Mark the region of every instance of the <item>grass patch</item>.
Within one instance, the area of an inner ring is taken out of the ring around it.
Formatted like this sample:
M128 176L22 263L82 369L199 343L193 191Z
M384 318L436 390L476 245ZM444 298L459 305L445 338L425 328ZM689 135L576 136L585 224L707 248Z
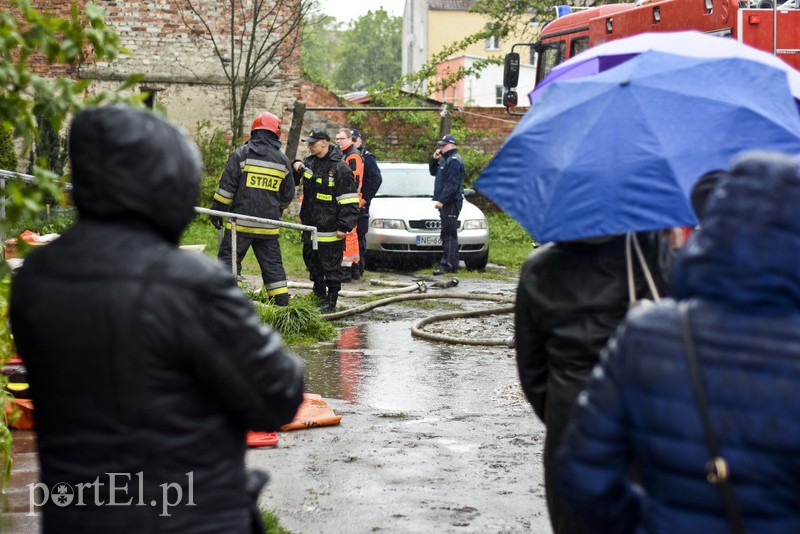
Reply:
M302 258L301 232L295 230L281 229L279 239L284 267L288 278L307 278L308 274ZM218 231L212 225L208 216L202 215L197 215L188 226L180 240L180 245L199 244L206 244L204 254L216 260L218 249ZM249 275L260 275L261 271L254 254L250 248L242 262L242 274ZM288 222L299 222L292 218L283 218Z
M524 261L533 250L532 244L533 240L529 233L513 219L508 215L502 212L486 213L489 224L490 234L490 243L489 262L505 266L513 272L518 273Z
M287 345L293 345L332 341L338 338L338 331L326 320L322 316L316 308L316 300L312 295L296 296L290 300L289 306L284 307L271 304L267 296L259 291L255 292L246 290L245 293L252 302L258 315L263 322L273 327L281 336Z
M293 534L288 530L281 525L277 516L272 512L265 509L261 509L261 514L265 529L265 534Z

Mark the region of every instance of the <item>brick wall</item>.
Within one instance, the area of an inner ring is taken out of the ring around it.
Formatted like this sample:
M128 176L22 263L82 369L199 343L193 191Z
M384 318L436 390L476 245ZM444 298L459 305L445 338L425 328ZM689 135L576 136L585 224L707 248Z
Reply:
M165 110L168 117L191 131L199 120L210 120L215 127L226 128L229 124L230 108L225 73L200 20L188 10L188 3L182 0L101 0L96 3L105 10L105 20L120 36L121 44L131 55L120 55L113 63L90 61L78 70L46 66L39 60L34 65L36 71L49 77L80 77L94 80L91 91L116 88L121 80L138 73L145 75L137 90L157 89L156 103ZM264 85L256 89L250 97L245 114L245 124L261 111L270 111L290 121L284 110L291 106L299 93L300 69L299 34L293 33L278 54L290 57L280 67L270 74ZM208 22L225 57L231 57L226 34L230 19L226 3L212 0L193 0L193 4ZM285 21L290 14L298 9L301 0L274 0L266 6L274 10L279 20ZM64 16L69 16L71 0L39 0L36 6ZM81 9L86 0L75 0ZM249 23L249 17L243 16L242 25Z

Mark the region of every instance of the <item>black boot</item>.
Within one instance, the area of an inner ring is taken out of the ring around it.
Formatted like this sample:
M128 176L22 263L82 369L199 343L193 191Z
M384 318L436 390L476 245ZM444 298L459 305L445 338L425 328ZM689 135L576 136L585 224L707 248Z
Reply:
M288 306L289 302L289 294L287 293L282 293L284 294L279 294L274 296L274 304L278 306Z
M352 267L348 266L341 266L340 271L341 283L347 283L352 281Z
M329 291L324 303L318 308L321 313L325 314L335 312L338 298L338 291L330 290Z
M358 263L353 263L352 268L352 280L358 280L362 277L363 271L363 264L360 262L356 262Z
M319 299L320 303L324 303L327 294L326 287L322 282L314 282L313 287L313 295Z

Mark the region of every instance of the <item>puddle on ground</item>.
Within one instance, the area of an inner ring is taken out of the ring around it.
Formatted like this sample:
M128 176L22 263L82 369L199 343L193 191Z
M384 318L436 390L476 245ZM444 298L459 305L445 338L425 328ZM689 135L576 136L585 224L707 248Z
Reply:
M451 397L452 404L467 410L472 403L486 402L486 392L477 393L469 384L474 384L476 375L480 376L480 383L501 370L496 367L513 364L513 350L501 347L475 347L431 342L411 337L411 321L394 321L386 323L366 323L343 328L337 343L298 348L296 352L306 363L306 391L320 394L326 398L342 399L357 404L366 404L382 410L399 410L411 412L424 412L435 406L442 406L442 396ZM499 389L502 384L493 384ZM506 368L501 373L507 375Z

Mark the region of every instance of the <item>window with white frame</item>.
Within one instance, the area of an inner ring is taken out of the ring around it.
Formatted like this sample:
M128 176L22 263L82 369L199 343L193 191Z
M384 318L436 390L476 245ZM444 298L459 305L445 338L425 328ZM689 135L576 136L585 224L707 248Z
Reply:
M501 45L498 24L487 24L484 29L488 32L494 32L485 39L485 50L499 50Z

